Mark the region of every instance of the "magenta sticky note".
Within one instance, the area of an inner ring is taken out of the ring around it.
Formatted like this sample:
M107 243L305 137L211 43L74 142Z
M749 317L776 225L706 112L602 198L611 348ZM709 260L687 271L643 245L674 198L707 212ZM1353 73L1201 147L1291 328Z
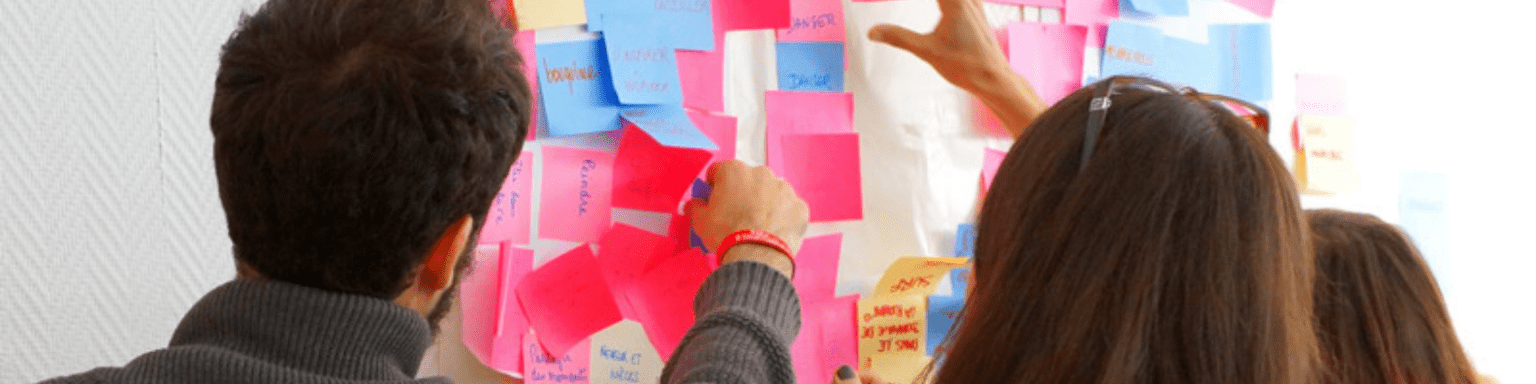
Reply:
M1314 74L1296 74L1297 115L1345 116L1348 114L1347 101L1347 83L1342 77Z
M521 53L523 61L523 68L520 68L529 84L531 92L530 97L529 123L527 140L532 142L536 138L539 125L539 114L542 110L541 105L542 101L540 97L537 67L536 30L527 30L516 33L514 40L514 47Z
M620 292L626 287L633 285L651 266L660 254L671 255L674 246L669 238L627 224L617 223L599 242L598 256L600 269L612 288Z
M705 263L705 256L696 248L691 248L676 255L672 255L654 266L639 280L632 291L641 312L645 314L641 321L653 345L664 359L670 356L694 321L693 302L698 290L710 274L710 270Z
M791 20L789 28L777 29L777 39L781 42L844 42L846 38L846 26L844 18L844 12L841 0L790 0L790 14Z
M611 216L614 157L612 153L590 149L544 146L542 150L544 161L539 231L542 238L579 242L597 241L611 223Z
M982 193L983 195L989 190L1002 162L1006 156L1007 152L990 148L986 148L984 154L982 172Z
M475 248L473 263L460 282L459 304L462 312L462 334L464 344L471 353L484 364L489 365L493 360L492 348L498 322L500 281L499 277L501 244L481 244Z
M984 0L988 2L1029 6L1035 6L1055 8L1062 8L1064 5L1064 0Z
M563 355L582 340L623 319L619 309L612 296L610 287L600 273L592 273L592 269L598 262L587 245L582 245L550 261L526 275L518 284L516 290L531 328L538 334L540 341L551 355Z
M797 193L809 206L811 222L821 222L863 219L863 207L858 133L837 133L828 134L787 135L782 138L783 163L772 167L778 175L791 184Z
M1048 23L1023 23L1015 22L1008 25L1009 62L1014 70L1028 80L1042 100L1048 104L1053 104L1081 87L1086 31L1085 26Z
M531 249L519 248L504 244L500 250L500 259L498 303L497 323L492 348L491 361L486 365L501 372L520 372L523 361L523 338L528 330L528 322L516 293L516 286L532 268L533 253Z
M700 51L676 50L676 58L683 97L683 106L712 111L724 111L724 52L721 48L713 51Z
M1104 44L1105 33L1109 22L1118 18L1120 0L1065 0L1063 10L1063 20L1066 24L1086 26L1088 32L1086 40L1098 47L1102 48Z
M1229 2L1253 13L1258 16L1266 18L1272 17L1275 0L1226 0Z
M711 152L713 156L709 162L713 162L736 159L737 121L735 117L694 110L688 110L687 115L701 131L717 145L717 149Z
M614 171L614 188L613 205L617 207L660 212L674 212L678 210L684 196L695 177L702 172L712 156L708 151L700 149L667 147L658 143L644 131L631 127L626 129L619 145Z
M517 245L527 245L530 241L533 162L533 154L524 151L510 168L501 188L495 197L485 218L485 223L480 233L478 243L487 244L506 242Z
M785 135L853 132L853 99L851 93L837 92L813 92L767 91L765 97L767 165L771 167L782 162L782 139Z
M790 27L790 16L791 12L789 0L715 0L714 5L723 12L716 20L717 24L723 24L723 29L728 30L770 29L785 28Z
M834 382L830 378L833 371L829 370L825 364L822 352L822 336L820 328L820 317L809 312L811 306L807 303L803 303L802 318L800 330L792 344L790 350L794 372L797 378L797 383L807 383Z
M530 333L524 337L525 358L524 362L523 379L526 384L585 384L590 382L590 340L584 340L570 348L565 354L554 355L547 352L541 345L537 336Z
M842 241L842 233L837 233L804 239L801 247L795 258L796 268L792 281L803 302L830 300L835 293Z
M816 308L821 317L822 346L826 349L822 352L828 367L835 367L843 365L856 366L858 361L855 317L859 295L849 295L837 298Z

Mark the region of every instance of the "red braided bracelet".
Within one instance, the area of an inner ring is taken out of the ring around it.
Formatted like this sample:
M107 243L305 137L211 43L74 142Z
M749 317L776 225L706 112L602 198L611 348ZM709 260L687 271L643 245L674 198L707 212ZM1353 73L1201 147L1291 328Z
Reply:
M755 229L744 229L733 233L725 238L716 250L717 257L722 258L731 247L741 243L750 243L762 245L771 248L782 253L789 258L793 265L794 259L794 254L789 250L789 246L783 240L769 232Z

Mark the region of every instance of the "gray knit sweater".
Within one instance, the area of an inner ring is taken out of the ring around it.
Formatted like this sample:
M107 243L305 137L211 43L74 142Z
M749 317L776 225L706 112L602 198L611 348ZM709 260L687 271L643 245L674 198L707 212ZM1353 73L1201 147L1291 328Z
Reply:
M45 383L450 383L445 378L414 379L422 357L433 338L424 317L385 299L331 292L277 281L237 279L214 289L192 307L177 328L168 347L142 355L121 368L100 368L80 374L50 380Z
M211 291L190 310L174 333L169 347L143 355L121 368L100 368L73 376L52 379L43 383L448 383L446 378L413 379L423 354L432 341L427 322L419 315L386 300L319 290L281 282L238 279ZM710 275L695 297L696 321L673 354L661 377L663 383L794 383L789 347L800 327L800 303L790 280L770 267L754 262L729 263Z

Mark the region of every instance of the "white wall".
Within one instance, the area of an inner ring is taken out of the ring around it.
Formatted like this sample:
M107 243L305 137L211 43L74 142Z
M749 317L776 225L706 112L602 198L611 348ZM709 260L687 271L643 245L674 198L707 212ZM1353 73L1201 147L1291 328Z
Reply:
M0 316L0 383L28 382L105 365L120 365L140 353L163 346L183 312L203 293L234 275L214 182L206 123L218 50L240 12L260 0L160 0L136 2L93 0L77 2L0 2L0 218L0 292L6 292ZM1274 21L1276 122L1289 122L1293 72L1304 71L1345 75L1351 84L1365 184L1360 192L1333 197L1306 197L1307 206L1337 206L1396 219L1397 174L1407 171L1445 172L1450 178L1451 257L1440 277L1463 342L1479 368L1510 383L1536 382L1536 374L1522 363L1536 360L1530 305L1536 284L1526 277L1536 254L1516 241L1536 230L1531 159L1525 150L1536 137L1536 126L1520 114L1536 81L1518 76L1523 58L1515 41L1529 9L1508 9L1513 2L1478 0L1458 3L1345 0L1279 0ZM862 136L866 221L814 227L813 232L845 231L843 291L859 291L895 256L948 253L954 226L972 215L982 146L1007 147L969 132L970 109L965 97L909 55L862 40L864 29L886 21L924 30L937 20L932 0L846 3L850 27L848 88L856 93L856 125ZM731 34L727 109L741 118L742 158L761 159L761 151L744 148L762 143L761 90L772 87L771 37L761 33ZM451 324L425 370L480 381L490 377L463 360ZM1193 0L1197 20L1240 20L1249 17L1211 0ZM994 22L1040 15L1002 6L988 6ZM1273 143L1287 149L1290 140L1278 129ZM1192 21L1158 20L1172 25Z

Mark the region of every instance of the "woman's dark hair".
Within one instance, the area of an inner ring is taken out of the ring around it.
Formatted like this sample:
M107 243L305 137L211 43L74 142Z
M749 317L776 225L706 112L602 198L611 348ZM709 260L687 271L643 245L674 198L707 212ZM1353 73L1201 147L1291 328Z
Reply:
M1473 383L1477 379L1455 333L1439 289L1427 265L1411 242L1402 232L1372 215L1332 210L1308 210L1307 214L1318 268L1315 292L1317 327L1323 357L1322 382L1342 384L1449 383Z
M1115 91L1093 156L1080 172L1079 166L1093 85L1073 93L1040 116L1016 142L1002 164L980 212L972 292L934 380L939 383L1310 383L1317 354L1311 312L1313 266L1296 189L1288 172L1263 135L1224 108L1185 95L1125 87Z
M477 233L491 202L523 144L529 121L529 86L520 71L524 62L512 46L508 27L497 23L484 0L270 0L254 14L246 15L223 48L211 116L217 176L236 258L267 278L323 289L386 298L397 297L436 240L453 223L470 214Z

